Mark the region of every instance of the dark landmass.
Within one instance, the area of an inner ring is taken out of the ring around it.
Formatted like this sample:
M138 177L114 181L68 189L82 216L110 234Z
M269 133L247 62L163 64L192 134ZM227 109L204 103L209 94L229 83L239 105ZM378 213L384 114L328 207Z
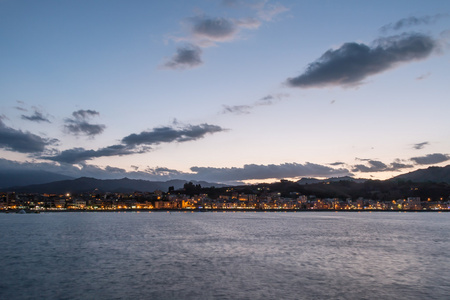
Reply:
M348 181L360 183L367 181L367 179L362 179L354 178L349 176L345 176L343 177L332 177L327 179L319 180L321 179L311 178L303 178L296 182L301 185L319 183L333 182Z
M48 183L23 186L18 186L0 189L3 191L11 191L23 193L52 193L56 194L75 193L84 193L91 192L104 193L108 192L117 193L148 192L153 192L156 190L167 191L169 188L178 189L182 188L187 181L183 180L157 181L151 181L130 179L126 178L120 179L103 180L86 177L82 177L77 179L56 181ZM214 184L202 181L198 182L194 181L193 183L206 187L215 186L221 187L225 185L218 184Z
M397 180L401 180L417 182L442 182L450 184L450 165L443 167L430 167L426 169L420 169L413 172L408 173L397 176L392 179Z
M445 167L431 167L404 174L388 180L375 180L355 179L350 177L332 178L324 180L308 178L294 182L286 180L270 184L265 183L261 184L236 186L232 187L215 183L201 182L181 180L159 181L136 180L127 178L110 180L103 180L85 177L68 180L63 180L39 184L19 186L1 189L0 191L7 192L30 193L52 193L56 194L75 193L118 193L151 192L158 190L163 192L172 191L173 193L184 194L191 196L195 195L206 194L212 199L216 199L222 195L229 195L234 192L245 194L262 195L275 192L279 193L280 197L294 198L300 195L314 196L318 198L325 198L354 199L361 198L388 201L395 199L410 197L420 197L424 199L447 199L450 195L450 165ZM52 179L53 173L46 176L42 175L44 181ZM1 186L6 186L3 181Z
M75 179L72 177L63 175L46 171L32 170L22 170L2 169L0 172L0 187L2 189L14 186L22 186L40 184L50 183L55 181Z

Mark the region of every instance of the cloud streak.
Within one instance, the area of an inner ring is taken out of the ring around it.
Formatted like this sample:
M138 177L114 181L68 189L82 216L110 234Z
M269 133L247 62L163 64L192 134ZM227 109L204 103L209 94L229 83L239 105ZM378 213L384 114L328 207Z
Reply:
M405 34L377 39L372 46L354 42L346 43L336 50L329 50L313 63L309 64L304 73L296 77L288 78L286 82L289 87L307 88L333 86L354 86L359 84L368 77L385 71L393 68L402 63L416 61L428 57L433 51L437 49L437 42L429 36L416 33L411 34Z
M272 105L285 99L289 97L291 95L284 93L280 93L278 94L271 95L273 94L271 94L264 97L260 99L249 105L223 105L223 110L219 113L224 114L230 114L228 113L240 115L243 114L248 114L255 108L261 106L267 106Z
M74 177L76 178L85 176L103 179L108 179L128 177L128 178L150 180L170 180L175 179L204 181L215 182L223 182L236 183L242 180L255 180L293 178L301 176L306 177L313 177L340 176L351 175L347 169L335 169L321 165L309 163L302 164L292 163L264 165L258 165L252 164L237 168L192 167L190 173L164 167L156 167L152 168L148 167L143 171L139 171L135 168L130 172L124 169L107 166L103 168L93 165L81 163L76 166L71 164L63 163L57 164L53 162L16 162L0 158L0 168L6 169L23 170L38 170L52 172Z
M207 134L211 134L219 132L224 131L224 129L216 125L212 125L204 123L199 125L188 125L183 128L174 128L169 126L163 127L157 127L150 131L144 131L138 134L132 134L123 138L122 143L129 145L156 145L162 143L180 142L184 142L191 141L203 138Z
M431 16L427 16L417 17L413 16L406 18L401 19L397 22L388 24L380 28L380 32L385 33L391 30L395 30L396 31L401 30L415 26L426 25L430 25L435 23L440 19L448 17L448 14L438 14Z
M61 163L76 164L99 157L120 156L150 152L152 150L151 146L157 145L162 143L183 142L193 141L203 138L205 135L225 131L221 126L206 124L199 125L190 125L180 128L176 128L168 126L155 128L149 131L144 131L138 134L132 134L125 137L121 140L122 144L118 144L109 146L95 150L78 147L62 151L55 155L49 156L50 155L42 156L41 158Z
M413 166L414 165L405 164L397 160L388 165L380 161L374 160L369 160L364 159L362 160L367 162L367 164L358 164L353 166L352 168L352 172L361 172L365 173L370 172L379 172L396 171L400 171L403 169L408 168L412 168Z
M237 115L244 114L249 114L251 109L254 107L247 105L237 105L231 106L227 105L223 105L222 115L223 114L231 113L234 114L239 114Z
M413 148L417 150L423 149L425 146L429 145L429 142L421 142L423 143L418 143L413 145Z
M306 164L288 163L277 165L273 164L265 165L247 164L240 168L235 167L231 168L196 167L192 167L191 171L195 173L195 177L204 179L209 178L212 180L220 182L251 180L278 179L302 177L320 177L343 176L352 175L347 169L341 168L337 169L322 165L307 162Z
M123 145L113 145L107 147L101 148L97 150L88 150L80 147L71 149L65 150L54 156L44 156L40 158L46 159L61 163L76 164L99 157L118 156L134 154L139 153Z
M33 115L30 116L22 115L21 116L22 119L35 122L46 122L51 123L49 119L45 117L44 116L43 114L37 111L35 111Z

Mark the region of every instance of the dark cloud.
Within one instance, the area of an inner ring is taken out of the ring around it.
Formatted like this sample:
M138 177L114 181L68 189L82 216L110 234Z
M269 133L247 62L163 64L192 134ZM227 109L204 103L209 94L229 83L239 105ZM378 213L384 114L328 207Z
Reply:
M163 65L167 68L172 69L183 69L197 67L203 63L201 58L202 52L201 48L191 44L183 47L179 47L176 54L168 61Z
M433 16L428 16L416 17L412 16L407 18L404 18L394 23L391 23L380 28L380 31L384 33L391 30L400 30L408 28L414 26L424 25L428 25L433 24L442 18L448 17L448 14L437 14Z
M90 117L98 116L99 114L99 112L92 110L79 110L72 113L73 117L79 120L86 120L92 118Z
M149 131L144 131L138 134L132 134L123 138L122 143L129 145L156 145L162 143L179 142L183 142L196 140L202 138L207 134L220 132L225 130L219 126L207 124L202 124L198 125L189 125L183 128L163 127L154 128L153 130Z
M418 157L414 157L410 159L412 161L416 163L417 164L422 165L435 164L443 162L450 160L450 155L439 153L435 153L433 154L429 154L425 156Z
M286 164L274 165L264 165L248 164L241 168L224 168L202 167L192 167L190 171L195 172L195 177L198 178L205 179L210 178L210 180L222 182L232 181L268 179L276 179L301 177L312 177L316 176L321 177L352 175L347 169L336 169L321 165L310 163L301 164L293 163L284 163Z
M216 41L224 40L232 38L237 32L239 30L234 21L223 18L196 17L195 17L191 19L193 23L192 31L194 35L199 37L204 38L210 39Z
M91 124L87 122L84 121L72 120L69 119L65 122L68 123L64 126L67 132L68 132L75 135L86 135L91 137L102 133L104 130L106 126L101 124Z
M60 163L77 164L96 158L114 156L119 155L119 156L143 153L151 151L150 145L157 145L161 143L180 142L192 141L202 138L209 133L211 134L225 130L216 125L202 124L200 125L188 125L183 128L163 127L155 128L151 131L145 131L138 134L132 134L123 138L121 144L113 145L95 150L82 148L74 148L62 151L53 155L48 155L42 156L39 158L55 161Z
M8 127L0 120L0 148L2 148L11 151L23 153L39 153L44 151L46 146L51 144L54 142L36 135L29 132L25 132Z
M74 148L63 151L56 155L52 156L44 156L40 158L51 160L60 163L77 164L95 158L109 156L113 156L120 155L118 156L140 153L140 152L133 149L124 145L113 145L107 147L96 150L90 150L82 148Z
M32 171L44 171L51 172L76 178L83 177L92 177L102 179L117 179L125 177L137 179L155 180L159 180L162 178L155 177L143 172L128 172L123 169L107 166L105 169L98 166L81 163L76 166L67 163L45 162L37 162L33 161L19 162L8 160L0 158L0 169L7 170Z
M404 164L397 160L390 164L389 166L384 163L380 161L373 160L359 159L360 160L365 161L368 163L366 165L360 164L354 165L352 169L352 172L377 172L396 171L400 171L403 169L408 168L412 168L413 166L412 165Z
M345 165L345 163L343 162L335 162L333 163L328 164L334 166Z
M399 63L413 61L426 58L437 48L437 44L431 37L421 34L416 33L414 34L406 34L379 39L375 41L374 46L370 47L364 44L354 43L346 43L336 50L329 50L322 55L319 59L309 65L304 73L297 77L287 79L287 84L292 87L308 88L313 87L336 86L350 86L358 84L367 77L385 71L394 67Z
M424 148L425 146L429 145L429 142L421 142L423 143L418 143L413 145L413 148L419 150Z
M390 170L388 171L401 171L402 169L415 167L413 165L401 163L402 162L392 162L390 166Z
M50 120L46 117L40 112L39 111L35 111L33 115L29 116L23 115L21 115L21 118L27 120L35 122L46 122L51 123Z
M106 127L105 125L101 124L92 124L88 122L92 117L99 115L99 112L92 110L79 110L72 113L73 118L71 119L69 118L65 120L66 125L64 125L65 131L71 134L78 135L85 135L91 137L102 133Z
M4 169L25 170L32 170L47 171L77 178L85 176L103 179L108 179L128 177L128 178L148 180L169 180L174 179L193 180L214 182L243 183L239 180L277 179L301 177L331 177L353 175L346 169L335 169L325 166L309 163L301 164L293 163L289 163L277 165L246 165L241 168L216 168L208 167L204 168L196 167L191 168L191 172L189 173L164 167L147 168L145 171L139 171L135 168L131 172L124 169L109 166L102 168L98 166L86 164L82 162L75 166L70 163L60 162L16 162L0 158L0 168ZM81 148L80 152L86 151Z

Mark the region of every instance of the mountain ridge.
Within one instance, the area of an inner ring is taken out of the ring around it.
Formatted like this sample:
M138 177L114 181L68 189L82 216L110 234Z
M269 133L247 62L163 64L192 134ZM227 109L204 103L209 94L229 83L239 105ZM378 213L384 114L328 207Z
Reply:
M175 179L167 181L151 181L139 179L130 179L126 177L119 179L98 179L91 177L81 177L75 179L56 181L48 183L9 187L0 189L2 191L9 191L35 193L53 193L60 194L69 193L102 192L102 193L109 192L153 192L157 190L166 191L171 187L175 189L183 188L184 184L190 182L194 184L199 184L203 187L210 187L214 186L221 187L226 186L222 184L212 183L204 181L190 181L178 179Z
M152 181L140 179L131 179L126 177L119 179L100 179L89 177L70 178L63 180L59 180L47 182L56 175L57 179L61 175L43 171L35 174L41 174L43 183L27 185L17 185L8 187L4 187L6 182L13 182L11 181L0 181L2 187L0 191L6 192L10 191L36 193L75 193L92 192L96 191L101 192L153 192L156 190L167 191L171 186L175 190L182 189L185 183L191 182L195 185L200 185L207 188L213 186L218 188L222 187L231 186L228 185L203 181L191 181L180 179L174 179L166 181ZM399 175L390 179L381 181L387 183L391 182L408 181L420 183L432 182L437 183L445 183L450 184L450 165L443 167L430 167ZM353 184L361 184L373 180L363 179L358 179L347 176L343 177L332 177L327 179L303 178L295 182L297 184L301 186L344 182L350 182ZM9 170L3 170L0 174L6 174Z
M450 165L442 167L438 167L432 166L425 169L420 169L410 172L396 176L389 180L403 180L415 182L434 182L438 183L442 182L450 184Z

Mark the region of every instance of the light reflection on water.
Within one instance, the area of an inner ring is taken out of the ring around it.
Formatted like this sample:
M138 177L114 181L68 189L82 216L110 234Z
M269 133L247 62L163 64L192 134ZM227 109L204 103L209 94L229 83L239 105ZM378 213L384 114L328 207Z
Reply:
M48 213L32 215L0 214L1 231L0 236L0 299L446 299L450 293L450 262L446 253L450 247L450 214L377 212L373 213L338 212L256 213L184 213L180 212L134 213Z

